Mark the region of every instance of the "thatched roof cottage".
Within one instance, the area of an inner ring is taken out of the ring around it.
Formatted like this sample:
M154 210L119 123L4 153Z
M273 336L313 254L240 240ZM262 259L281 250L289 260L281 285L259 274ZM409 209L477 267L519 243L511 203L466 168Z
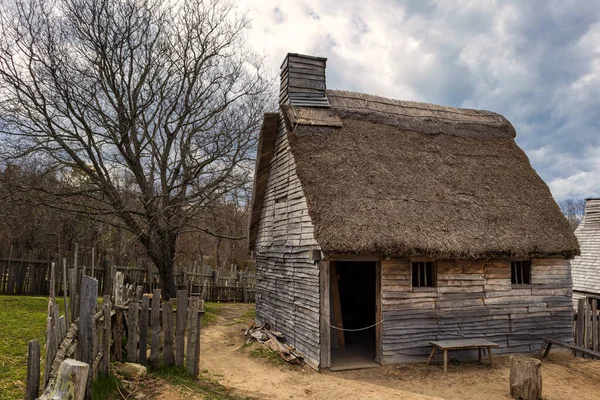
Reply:
M282 66L279 112L266 114L260 134L250 228L250 245L257 263L257 318L280 330L314 368L326 368L350 362L393 363L425 358L430 351L429 341L452 338L486 338L499 344L504 352L529 352L540 343L533 335L546 334L571 342L572 336L571 278L569 260L580 251L576 239L542 179L534 172L525 153L515 144L515 131L510 122L497 113L394 100L360 93L326 89L325 59L289 53Z
M576 302L579 298L586 297L600 299L600 198L586 198L585 213L582 221L575 231L575 234L581 247L581 255L574 258L571 262L572 268L573 290L573 297Z

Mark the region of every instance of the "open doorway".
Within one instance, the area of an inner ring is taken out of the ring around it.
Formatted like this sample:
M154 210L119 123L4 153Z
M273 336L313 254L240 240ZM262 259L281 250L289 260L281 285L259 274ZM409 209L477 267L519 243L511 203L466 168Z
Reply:
M331 336L331 370L339 370L379 366L375 361L376 355L376 330L374 326L376 322L377 286L377 266L375 261L336 261L331 263L331 308L332 326L341 327L345 330L332 329Z

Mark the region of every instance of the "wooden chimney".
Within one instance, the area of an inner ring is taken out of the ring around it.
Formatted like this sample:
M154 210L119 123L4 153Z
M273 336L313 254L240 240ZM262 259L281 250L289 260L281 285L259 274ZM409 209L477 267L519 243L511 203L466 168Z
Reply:
M280 104L288 104L309 107L330 107L326 92L326 81L325 72L327 59L326 58L303 55L295 53L288 53L281 67L281 75Z

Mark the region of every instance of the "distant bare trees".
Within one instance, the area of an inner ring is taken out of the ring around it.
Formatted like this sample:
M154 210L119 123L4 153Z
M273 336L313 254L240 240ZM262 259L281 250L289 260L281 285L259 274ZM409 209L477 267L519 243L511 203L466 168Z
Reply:
M582 220L585 213L585 199L576 199L571 198L557 202L561 210L566 217L573 230L575 230Z
M272 98L270 82L263 77L261 60L244 47L244 31L249 21L237 12L233 3L221 1L186 0L178 2L155 0L5 0L0 7L0 134L10 139L1 148L4 160L15 164L33 161L56 178L56 184L48 185L42 180L24 185L20 190L37 192L39 201L47 207L85 216L134 234L159 269L164 295L168 298L175 294L172 273L178 238L183 229L217 203L249 182L257 130L263 114Z

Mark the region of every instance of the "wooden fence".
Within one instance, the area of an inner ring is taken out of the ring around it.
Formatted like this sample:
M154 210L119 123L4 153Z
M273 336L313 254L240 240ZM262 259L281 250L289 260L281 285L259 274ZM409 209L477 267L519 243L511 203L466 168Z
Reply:
M600 337L599 322L600 316L598 308L598 300L587 297L578 300L578 305L574 328L574 340L576 345L585 348L598 351L600 346Z
M197 376L199 372L201 323L203 312L203 303L198 296L188 297L186 289L177 292L177 308L174 312L172 301L161 302L160 289L154 289L152 296L142 295L142 288L123 284L123 274L119 272L115 276L112 295L105 295L101 305L97 305L98 291L98 280L83 274L81 281L68 287L69 298L65 297L65 315L60 316L53 288L50 293L47 323L45 357L45 370L43 375L41 399L62 398L66 380L72 380L73 369L77 368L78 377L75 381L76 390L82 390L86 399L91 399L91 381L99 375L108 375L111 356L120 361L138 362L143 365L147 364L148 333L151 333L150 354L150 363L153 368L159 367L161 348L163 365L185 365L189 372ZM38 340L31 340L29 344L26 399L38 399L40 383L40 346ZM51 271L51 289L58 273L52 264ZM123 345L124 336L127 344L125 352ZM187 325L187 345L184 349ZM66 276L66 270L64 266L62 276ZM176 346L174 351L173 344L174 334ZM67 330L68 320L72 321Z
M81 253L75 252L61 259L48 253L16 250L11 247L8 252L0 249L0 294L13 295L48 295L50 291L50 266L52 261L61 266L66 262L67 270L66 276L58 276L54 285L55 292L60 295L64 286L63 279L71 280L72 274L80 278L82 274L95 278L98 282L98 293L109 294L112 288L112 279L118 271L124 274L125 282L141 287L143 293L151 293L155 289L159 288L160 282L158 271L152 263L143 259L137 261L135 265L123 266L112 265L108 258L91 253ZM213 270L208 265L194 265L192 266L176 266L174 273L174 281L177 289L186 290L191 293L200 293L206 287L202 300L224 302L254 302L255 277L253 273L238 271L235 266Z

